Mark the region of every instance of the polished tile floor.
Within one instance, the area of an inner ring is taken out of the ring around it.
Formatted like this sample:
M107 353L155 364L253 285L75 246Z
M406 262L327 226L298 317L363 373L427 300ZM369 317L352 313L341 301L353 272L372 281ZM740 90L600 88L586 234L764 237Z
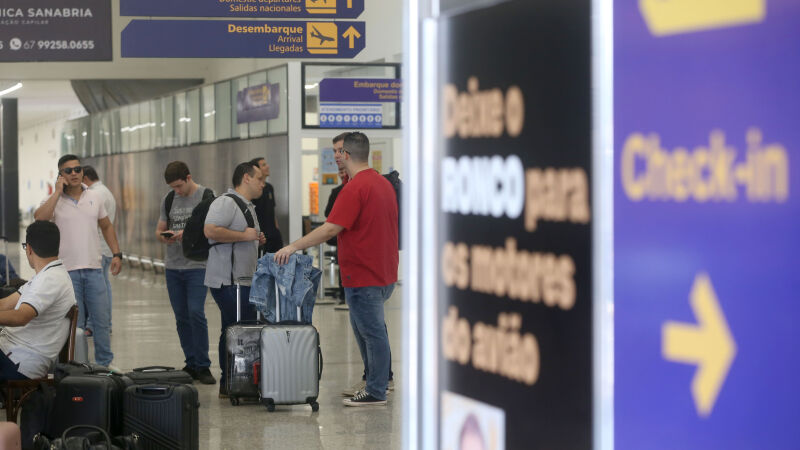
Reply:
M386 305L386 318L393 354L393 369L396 375L396 390L389 397L388 405L356 408L342 406L340 391L360 379L363 367L357 346L353 338L347 311L334 310L333 305L319 305L315 308L313 322L319 331L324 359L324 367L320 387L319 412L313 414L309 406L278 406L274 413L267 412L265 407L255 403L232 406L227 399L218 399L218 385L195 384L200 394L200 449L257 449L264 448L297 449L397 449L401 447L402 393L401 364L402 288L398 288ZM126 371L132 368L151 365L183 366L183 358L163 277L127 267L111 282L114 294L112 348L115 354L113 365ZM220 328L220 314L209 294L206 301L206 315L209 323L212 372L219 378L217 346ZM24 278L33 274L25 262L24 267L16 265ZM16 252L10 248L12 259Z

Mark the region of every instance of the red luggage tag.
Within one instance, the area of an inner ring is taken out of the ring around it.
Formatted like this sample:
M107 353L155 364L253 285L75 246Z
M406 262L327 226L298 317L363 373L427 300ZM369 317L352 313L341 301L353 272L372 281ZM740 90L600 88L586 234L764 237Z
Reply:
M253 384L258 384L259 382L260 362L255 362L253 365Z

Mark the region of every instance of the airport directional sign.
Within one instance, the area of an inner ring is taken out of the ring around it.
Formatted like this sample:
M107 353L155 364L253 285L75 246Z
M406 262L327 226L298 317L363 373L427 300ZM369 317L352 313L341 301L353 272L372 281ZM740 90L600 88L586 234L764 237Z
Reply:
M122 33L122 57L207 58L352 58L365 48L366 33L364 22L267 21L182 20L137 20L130 21Z
M168 0L120 0L120 16L158 17L228 17L251 18L346 18L353 19L358 17L364 10L364 0Z
M614 239L615 279L614 318L614 439L615 449L796 449L800 440L800 410L796 404L800 396L800 354L796 347L800 340L797 261L800 253L800 127L796 126L800 111L800 65L796 56L800 54L800 3L794 0L748 0L695 2L679 0L616 1L614 7L615 148Z

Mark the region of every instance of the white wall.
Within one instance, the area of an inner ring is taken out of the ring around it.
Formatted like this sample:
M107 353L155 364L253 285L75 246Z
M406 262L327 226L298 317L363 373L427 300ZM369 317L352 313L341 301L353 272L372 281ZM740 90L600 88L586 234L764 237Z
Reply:
M19 130L19 166L19 205L25 223L32 219L31 208L35 209L48 194L48 184L53 187L57 174L57 162L60 155L60 148L61 132L66 119L62 119L42 124Z

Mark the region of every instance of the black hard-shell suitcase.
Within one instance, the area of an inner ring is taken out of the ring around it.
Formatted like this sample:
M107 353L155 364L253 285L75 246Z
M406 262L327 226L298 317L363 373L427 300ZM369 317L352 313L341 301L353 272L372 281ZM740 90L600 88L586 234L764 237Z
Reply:
M240 283L247 278L239 278L237 282L237 322L226 329L225 337L226 349L226 367L228 396L232 405L237 406L242 398L258 399L259 395L258 378L258 368L260 364L260 351L259 342L261 329L267 324L262 320L248 321L241 321L241 306Z
M262 327L259 342L261 357L259 388L262 403L272 413L277 405L309 404L314 412L318 411L319 382L321 378L323 363L318 331L313 325L289 321L281 322L279 290L276 281L276 318L279 322ZM297 318L301 319L301 308L297 307Z
M127 388L124 395L124 408L123 429L125 434L137 434L139 449L146 450L195 450L199 448L199 402L197 389L191 385L172 383L155 383L157 384L135 385Z
M149 366L134 369L126 374L135 384L147 384L167 382L185 384L192 384L193 380L190 374L182 370L177 370L173 367L161 366Z
M46 435L52 437L60 436L67 428L77 425L94 425L107 431L110 435L115 436L122 434L122 404L124 389L133 384L129 377L109 374L93 374L71 375L64 378L56 385L56 393L50 425Z

